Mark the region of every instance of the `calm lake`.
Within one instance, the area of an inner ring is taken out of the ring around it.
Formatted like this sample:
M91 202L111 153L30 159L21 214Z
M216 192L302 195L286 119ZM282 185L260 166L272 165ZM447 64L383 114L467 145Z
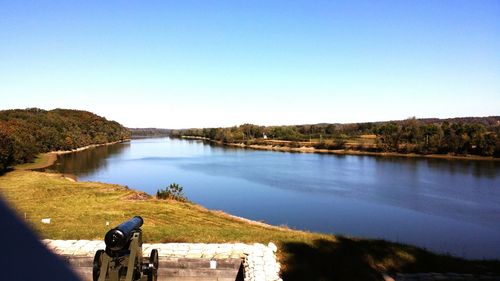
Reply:
M292 228L370 238L379 238L421 246L436 251L471 258L500 258L500 163L491 161L468 161L436 159L418 159L391 157L349 156L263 151L220 147L207 144L200 141L163 138L137 140L61 156L51 169L76 175L79 181L95 181L120 184L152 194L173 182L180 184L189 199L210 209L223 210L231 214L276 225L285 225Z

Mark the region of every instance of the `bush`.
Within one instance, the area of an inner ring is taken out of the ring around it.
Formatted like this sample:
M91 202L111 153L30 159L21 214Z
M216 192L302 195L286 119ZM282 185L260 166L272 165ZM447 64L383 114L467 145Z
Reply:
M314 148L319 149L335 150L340 149L345 149L346 147L346 141L340 138L338 139L333 140L335 141L322 141L318 143L313 145Z
M188 201L184 194L183 193L183 187L175 183L173 183L164 189L161 189L157 190L156 197L159 199L170 199L178 201L184 202Z
M358 151L366 151L367 149L367 147L363 144L356 144L358 145L355 145L351 148Z

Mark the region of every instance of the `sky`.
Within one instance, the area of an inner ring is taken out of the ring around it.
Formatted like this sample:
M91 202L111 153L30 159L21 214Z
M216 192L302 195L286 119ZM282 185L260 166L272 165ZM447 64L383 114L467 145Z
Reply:
M443 0L395 1L376 0L362 1L275 1L271 0L239 1L184 0L180 1L46 1L0 0L0 109L37 107L45 109L64 108L88 110L129 127L187 128L232 126L247 123L270 125L359 122L393 120L411 117L447 117L500 115L500 1Z

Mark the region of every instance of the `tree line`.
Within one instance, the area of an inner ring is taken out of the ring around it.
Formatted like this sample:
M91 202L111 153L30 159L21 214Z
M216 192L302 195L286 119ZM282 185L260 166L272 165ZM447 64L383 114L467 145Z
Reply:
M149 128L128 128L131 134L131 137L139 137L137 138L144 137L156 137L169 136L171 130L169 129Z
M130 135L128 130L115 121L111 121L87 111L60 109L56 109L48 111L36 108L18 109L0 111L0 171L4 170L10 166L31 161L40 153L57 150L70 150L93 144L99 144L127 139Z
M269 144L270 140L288 141L285 145L294 147L303 146L311 146L322 149L350 149L380 152L414 153L421 154L467 154L500 157L500 116L492 117L470 117L447 119L422 119L410 118L405 120L385 122L373 122L346 124L325 124L278 126L260 126L252 124L245 124L233 127L174 130L169 132L172 137L192 136L205 138L224 143ZM371 136L375 139L372 144L356 143L362 136Z
M390 123L379 126L376 130L378 146L384 151L400 152L405 153L434 154L444 154L451 153L464 155L471 154L475 155L500 157L500 126L498 125L489 128L482 124L476 123L454 123L446 122L427 124L421 124L415 119L409 119L399 123Z

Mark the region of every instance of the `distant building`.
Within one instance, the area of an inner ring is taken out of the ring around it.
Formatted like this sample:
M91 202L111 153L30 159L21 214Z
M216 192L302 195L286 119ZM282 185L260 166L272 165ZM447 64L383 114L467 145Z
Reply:
M267 139L267 135L265 134L263 134L263 138L266 139Z

